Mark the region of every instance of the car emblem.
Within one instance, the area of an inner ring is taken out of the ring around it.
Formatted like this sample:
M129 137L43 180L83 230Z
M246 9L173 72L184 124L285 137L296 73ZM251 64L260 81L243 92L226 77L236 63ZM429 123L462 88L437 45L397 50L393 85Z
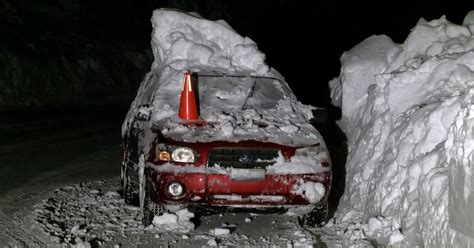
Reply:
M249 155L246 154L239 157L239 162L246 163L252 162L253 160L253 158Z

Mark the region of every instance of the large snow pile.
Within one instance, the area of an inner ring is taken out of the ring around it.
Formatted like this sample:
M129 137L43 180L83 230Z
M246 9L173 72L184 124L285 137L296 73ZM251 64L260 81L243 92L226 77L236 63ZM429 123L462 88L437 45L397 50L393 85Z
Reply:
M421 18L402 45L395 44L389 37L381 35L368 38L341 56L342 65L340 77L330 81L334 103L342 108L343 117L340 123L348 138L349 153L346 168L346 189L337 213L339 221L348 223L357 219L365 223L372 219L372 227L379 226L380 219L388 220L397 230L389 228L396 237L391 241L400 241L406 244L427 246L450 245L464 246L469 242L473 245L474 201L473 167L474 163L474 36L474 12L466 17L463 25L456 25L447 21L445 17L428 22ZM389 243L388 237L377 241ZM401 236L393 231L400 231Z
M153 30L151 43L155 59L152 68L143 81L134 102L123 126L123 133L136 113L142 111L151 113L151 123L167 137L188 142L207 142L217 140L237 141L248 140L257 140L295 146L313 145L319 143L320 137L316 129L307 122L312 116L312 107L304 105L297 101L280 74L265 64L265 56L251 39L242 37L223 21L208 21L195 14L184 13L176 11L161 9L154 11L152 19ZM197 127L185 125L177 117L183 81L183 73L187 70L203 74L215 74L239 75L244 77L198 77L201 119L211 124Z
M217 21L215 22L203 19L198 14L190 14L169 10L157 10L153 12L152 23L153 27L152 42L152 47L155 59L153 67L168 66L175 70L181 71L189 68L200 67L207 67L211 69L221 68L227 71L242 71L255 72L262 75L268 74L270 69L265 63L265 55L258 50L256 44L247 37L244 38L237 33L224 21Z

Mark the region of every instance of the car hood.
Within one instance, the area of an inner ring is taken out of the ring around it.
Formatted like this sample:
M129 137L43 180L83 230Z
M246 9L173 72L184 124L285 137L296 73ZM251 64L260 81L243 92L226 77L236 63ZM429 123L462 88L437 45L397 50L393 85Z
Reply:
M177 117L176 112L171 109L156 108L152 123L153 123L153 129L158 131L167 138L179 141L196 143L197 142L203 143L217 141L237 142L249 140L264 142L269 142L292 147L299 147L312 145L322 143L322 139L319 133L308 121L312 117L311 110L306 116L303 112L295 111L295 109L301 109L300 103L287 100L280 100L275 108L263 111L254 109L237 110L231 113L221 112L209 112L201 115L201 120L197 122L184 122ZM165 117L162 115L169 115Z

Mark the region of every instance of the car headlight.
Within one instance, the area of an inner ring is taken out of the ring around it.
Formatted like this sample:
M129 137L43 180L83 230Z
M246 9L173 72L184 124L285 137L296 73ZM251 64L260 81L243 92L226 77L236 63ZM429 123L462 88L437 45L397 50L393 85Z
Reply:
M196 154L194 150L190 148L170 145L164 144L157 144L156 148L155 157L155 161L173 162L190 163L194 163L196 160Z
M171 155L172 160L176 162L178 162L193 163L195 160L195 158L193 150L189 148L185 147L181 147L174 149Z

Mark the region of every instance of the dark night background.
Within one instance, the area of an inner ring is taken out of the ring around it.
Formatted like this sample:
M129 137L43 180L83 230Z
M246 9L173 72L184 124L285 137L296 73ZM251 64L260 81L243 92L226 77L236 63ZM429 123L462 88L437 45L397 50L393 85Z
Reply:
M119 104L128 105L133 98L143 75L149 70L152 59L150 47L151 24L150 19L153 9L163 7L178 8L187 11L194 11L209 19L224 19L241 35L250 37L267 56L268 64L282 73L300 100L307 104L327 107L330 103L327 82L339 74L339 58L341 54L372 34L385 34L401 44L420 17L430 20L446 15L449 21L460 24L469 10L474 9L473 2L460 3L433 1L419 1L380 3L376 4L357 1L275 1L163 0L146 0L140 1L126 0L104 1L82 0L0 0L0 26L2 34L0 56L0 86L4 88L0 94L0 109L10 108L47 106Z
M66 168L70 175L88 177L119 173L119 157L120 127L142 79L149 70L153 59L150 46L151 27L150 18L154 9L164 7L197 12L207 19L225 19L240 35L250 37L266 55L268 64L280 72L303 103L321 107L329 107L331 113L337 112L330 104L328 81L339 75L340 64L339 59L343 53L373 34L386 34L398 43L402 43L421 16L427 20L439 19L444 14L452 23L461 24L465 15L474 8L474 1L459 2L451 1L379 1L375 4L358 1L344 1L238 0L232 1L216 0L37 0L0 0L0 182L0 194L33 178L39 173ZM318 128L327 143L333 159L333 189L330 202L335 207L344 189L346 147L344 145L344 135L334 122Z

